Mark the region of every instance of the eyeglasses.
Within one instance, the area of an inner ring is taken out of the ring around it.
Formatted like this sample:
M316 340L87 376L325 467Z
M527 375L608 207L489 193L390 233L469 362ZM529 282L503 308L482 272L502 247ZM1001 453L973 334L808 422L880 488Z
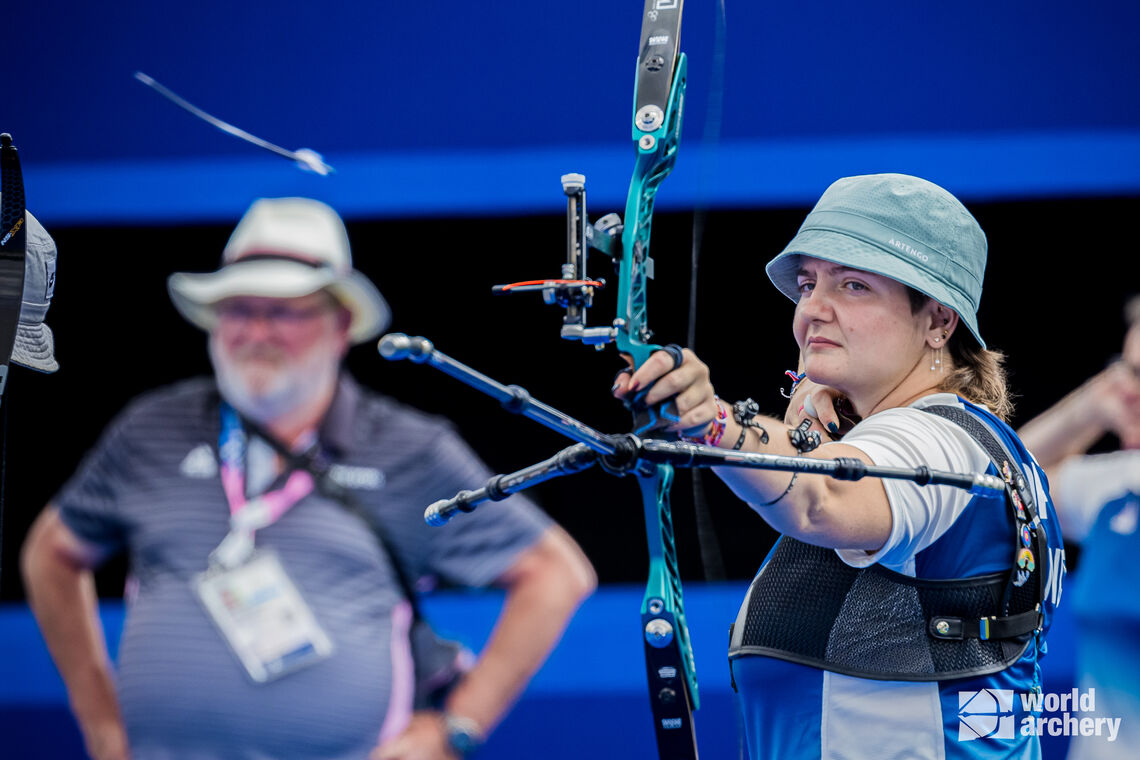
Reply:
M240 301L231 301L218 304L216 308L217 315L221 319L234 324L247 324L258 319L263 319L271 323L286 325L294 325L309 321L331 311L331 305L326 303L301 308L285 304L261 305Z

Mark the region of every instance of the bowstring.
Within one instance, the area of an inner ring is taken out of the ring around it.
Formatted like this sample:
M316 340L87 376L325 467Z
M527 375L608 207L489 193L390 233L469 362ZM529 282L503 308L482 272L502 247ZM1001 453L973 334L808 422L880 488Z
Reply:
M715 173L715 159L720 138L723 109L725 62L726 16L724 0L717 0L714 29L713 62L709 84L709 94L702 137L702 168L699 178L693 217L687 346L696 352L696 319L698 299L698 278L700 255L708 215L707 198L710 179ZM722 581L726 579L726 568L710 510L701 469L690 469L694 510L699 552L705 581Z

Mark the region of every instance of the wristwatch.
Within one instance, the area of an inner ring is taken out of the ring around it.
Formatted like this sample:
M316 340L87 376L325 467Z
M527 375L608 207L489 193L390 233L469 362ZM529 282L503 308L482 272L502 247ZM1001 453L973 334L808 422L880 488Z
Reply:
M472 719L447 713L443 714L448 744L452 751L461 758L466 758L482 746L485 740L483 733L477 723Z

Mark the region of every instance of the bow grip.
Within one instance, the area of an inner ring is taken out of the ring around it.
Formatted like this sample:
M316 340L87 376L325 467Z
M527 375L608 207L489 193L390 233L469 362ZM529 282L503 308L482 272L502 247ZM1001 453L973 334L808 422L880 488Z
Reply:
M647 386L637 391L633 396L626 399L624 403L633 415L633 423L632 432L636 435L640 436L668 424L678 422L680 418L674 401L670 398L650 407L645 404L645 399L657 380ZM682 348L676 344L661 345L645 344L641 353L646 358L658 351L666 351L674 362L673 371L682 365L683 359ZM634 359L635 366L641 366L645 361L638 362Z

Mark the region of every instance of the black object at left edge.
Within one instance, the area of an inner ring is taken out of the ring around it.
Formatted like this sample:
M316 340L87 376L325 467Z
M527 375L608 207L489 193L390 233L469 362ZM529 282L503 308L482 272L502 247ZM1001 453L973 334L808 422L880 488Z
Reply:
M25 270L26 238L26 215L24 189L18 152L9 133L2 133L0 137L0 185L2 191L0 198L0 399L6 386L11 355L13 350L21 307Z

